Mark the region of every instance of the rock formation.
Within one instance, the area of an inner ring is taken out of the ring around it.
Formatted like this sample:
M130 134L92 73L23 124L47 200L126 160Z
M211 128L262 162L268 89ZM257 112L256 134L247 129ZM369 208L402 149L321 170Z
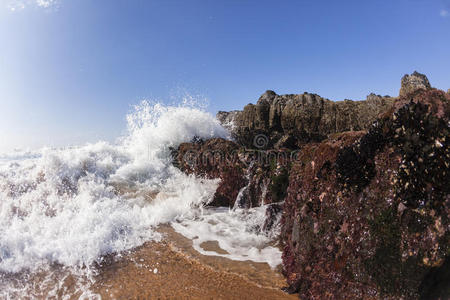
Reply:
M288 285L285 291L299 293L301 299L450 299L450 160L450 93L432 89L425 76L416 72L403 78L399 99L370 94L365 101L349 101L333 102L313 94L278 95L272 91L265 92L255 105L249 104L242 111L220 112L217 117L232 133L235 141L216 139L182 144L174 154L176 164L187 173L210 178L220 178L221 182L211 205L249 207L272 203L267 208L265 229L270 229L278 215L282 213L280 240L283 246L283 268Z
M364 101L345 100L341 101L332 101L310 93L299 94L277 95L274 91L268 90L259 98L256 104L248 104L242 111L218 112L217 117L222 124L231 131L233 137L240 144L253 148L255 147L255 137L262 134L267 136L267 148L297 148L305 143L321 141L331 134L348 131L366 130L379 115L387 110L392 106L396 99L389 96L382 96L371 93ZM400 97L418 91L432 88L426 76L415 71L413 74L404 76L401 81Z
M257 135L264 134L268 139L267 147L286 148L296 148L305 143L324 140L328 135L339 132L366 129L377 117L380 113L385 111L393 105L394 99L387 96L383 97L373 94L369 95L365 101L355 101L347 100L334 102L314 94L307 93L295 95L278 95L272 91L266 91L259 99L256 104L248 104L242 111L224 112L219 112L216 117L229 129L237 142L248 147L255 147L254 140ZM277 143L281 140L286 142Z
M287 197L283 211L281 240L284 244L283 261L290 292L299 292L301 299L325 299L338 295L343 299L437 299L439 295L443 300L450 295L450 257L450 194L449 167L450 157L449 138L450 97L441 91L433 90L412 94L398 100L394 109L378 120L368 132L349 132L336 135L321 143L308 145L302 149L297 161L291 170Z
M294 157L295 152L275 151L246 151L244 147L240 146L234 142L218 138L205 141L198 141L194 143L183 143L173 154L177 166L186 173L211 179L220 178L219 186L210 205L217 206L224 206L249 208L283 201L285 197L288 184L288 174L290 163Z
M400 97L403 97L415 92L415 91L423 89L424 90L432 88L426 76L415 71L413 74L409 75L404 75L404 76L401 81Z

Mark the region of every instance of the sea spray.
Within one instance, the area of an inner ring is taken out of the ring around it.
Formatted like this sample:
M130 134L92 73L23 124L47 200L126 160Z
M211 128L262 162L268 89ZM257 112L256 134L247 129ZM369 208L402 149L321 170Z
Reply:
M262 228L265 221L266 206L256 207L257 208L243 209L239 208L231 209L222 207L218 208L208 208L200 215L195 218L178 220L180 222L173 222L172 227L179 233L188 238L193 240L193 247L200 253L205 255L225 257L233 260L244 261L264 262L273 268L281 264L281 253L279 249L268 244L275 239L275 236L280 232L277 226L269 232L263 232ZM202 244L211 241L217 242L221 250L225 251L225 253L203 249Z
M67 272L78 278L76 291L89 294L84 288L91 281L96 271L94 266L102 263L104 256L133 249L147 241L160 240L161 236L155 229L159 224L173 222L173 226L188 237L199 228L203 228L212 217L213 211L203 211L203 206L211 200L219 181L186 175L172 165L170 148L195 138L228 137L228 133L211 114L191 106L169 106L143 101L128 117L128 134L114 143L100 142L83 146L57 149L46 148L35 152L25 152L18 155L3 156L0 173L0 297L20 296L19 290L25 293L31 292L24 281L18 289L16 274L27 275L42 272L50 276L42 282L54 282L53 275L62 280L68 277ZM260 262L267 251L271 265L275 264L279 251L257 249L265 240L244 226L244 231L235 232L257 243L249 248L254 254L246 257ZM230 254L229 258L244 259L237 252L245 251L245 245L239 245L240 239L236 239L237 248L220 243ZM51 270L56 266L61 266L59 278ZM219 221L226 222L244 220L230 217ZM59 290L56 285L46 291ZM226 241L231 237L220 237ZM189 220L197 222L196 226Z

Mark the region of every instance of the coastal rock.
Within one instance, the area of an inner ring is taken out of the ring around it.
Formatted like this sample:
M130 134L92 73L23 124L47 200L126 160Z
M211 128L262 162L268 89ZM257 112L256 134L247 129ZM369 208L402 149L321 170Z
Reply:
M428 80L428 78L424 75L416 71L410 75L404 75L404 76L401 81L400 97L404 97L418 90L426 90L431 88L431 86Z
M233 131L234 127L234 120L239 111L235 111L227 112L220 111L216 114L216 118L219 120L223 127L230 131Z
M186 173L210 179L220 179L220 182L210 206L225 206L232 207L237 206L244 208L256 207L266 204L282 202L286 196L286 191L288 184L288 176L291 158L291 152L282 150L256 151L248 151L234 142L219 138L215 138L205 141L195 141L188 143L182 143L172 154L176 166Z
M233 206L240 189L247 185L247 180L245 176L245 166L238 158L238 154L239 146L234 142L219 138L214 138L206 141L183 143L173 153L175 165L187 174L192 174L210 179L221 179L213 199L210 205L217 206Z
M450 251L450 183L448 179L450 155L450 131L449 127L450 107L450 96L442 91L434 90L420 90L399 99L393 107L374 123L367 132L349 132L333 135L321 143L309 144L303 147L290 173L288 193L283 209L281 239L284 246L283 255L284 273L289 284L287 291L300 293L300 299L318 299L333 298L352 299L445 299L449 297Z
M273 148L288 147L292 149L298 148L305 143L321 141L331 134L346 131L367 129L374 120L393 105L395 99L388 96L383 97L373 94L369 95L365 101L355 101L347 100L334 102L314 94L307 93L295 95L278 95L272 91L266 91L259 99L256 104L248 104L242 111L224 112L218 112L217 117L231 132L235 140L240 144L250 148L260 148L255 142L256 137L263 135L267 137L267 148ZM284 142L279 140L289 140L288 144Z
M280 241L283 248L283 271L288 283L287 293L299 293L300 299L450 299L450 184L449 180L450 144L450 93L430 88L428 81L422 74L414 73L402 79L401 98L370 94L364 102L348 100L333 102L314 94L278 95L272 91L266 91L255 104L248 104L243 111L219 112L218 119L232 132L235 142L217 139L182 144L178 149L175 163L185 172L209 178L220 178L221 182L211 205L248 208L267 204L265 230L269 230L276 224L282 211ZM209 153L217 151L222 154L233 153L231 163L218 165L207 159L199 159L198 153ZM192 150L197 153L194 160L188 158Z

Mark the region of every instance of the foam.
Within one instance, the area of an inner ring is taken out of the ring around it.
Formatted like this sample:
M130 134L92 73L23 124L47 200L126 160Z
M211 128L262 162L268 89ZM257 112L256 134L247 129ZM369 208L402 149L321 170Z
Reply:
M221 247L230 252L229 258L241 260L248 259L267 262L273 266L279 262L280 252L272 247L262 247L269 241L268 237L246 229L253 224L251 219L261 212L253 214L251 218L246 218L244 212L236 211L229 213L202 208L211 200L219 182L186 175L172 165L170 149L194 138L229 137L228 133L211 114L191 106L168 106L143 101L128 117L128 134L115 143L99 142L82 146L57 149L45 148L34 152L24 151L1 156L0 171L0 274L41 272L56 264L90 277L94 263L100 263L105 255L127 251L151 240L161 240L161 235L154 229L160 224L179 220L173 226L188 236L201 235L203 240L217 238ZM11 295L4 280L0 280L0 297ZM199 252L205 253L199 245L200 239L196 239L194 245ZM209 221L219 222L217 227L208 226Z
M193 240L193 247L200 253L205 255L225 257L233 260L244 261L250 260L250 261L266 263L274 268L281 263L281 252L277 247L269 246L278 232L279 227L268 233L264 233L261 229L265 219L265 214L266 206L255 208L247 209L209 208L204 210L202 214L193 219L187 219L179 220L171 223L173 228L179 233L188 238ZM202 248L202 243L209 241L217 241L221 249L226 251L227 254L221 253L214 251L208 251Z
M207 138L214 136L225 136L226 132L213 116L203 111L187 107L170 107L144 102L128 117L130 134L116 144L102 142L64 149L41 149L38 154L26 153L12 157L0 166L0 272L18 272L24 269L34 270L45 264L57 263L67 266L89 266L103 255L136 247L146 241L161 238L151 228L185 214L190 214L191 207L209 201L218 182L199 179L183 174L171 165L169 147L191 139L195 136ZM113 183L123 183L143 192L160 191L153 203L144 202L142 197L130 198L119 195Z

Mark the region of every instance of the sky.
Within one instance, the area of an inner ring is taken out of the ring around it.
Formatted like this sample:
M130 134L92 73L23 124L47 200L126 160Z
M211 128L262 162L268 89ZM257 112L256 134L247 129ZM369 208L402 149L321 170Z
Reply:
M222 110L242 109L244 105L255 102L264 91L270 89L280 94L311 92L333 100L353 99L362 100L372 92L384 95L398 95L401 77L416 70L427 75L433 86L445 90L450 89L450 0L347 0L266 1L262 0L5 0L0 0L0 153L14 150L81 144L101 140L112 141L126 131L125 115L132 110L132 106L144 99L166 103L179 103L186 95L209 103L208 110L212 113Z

